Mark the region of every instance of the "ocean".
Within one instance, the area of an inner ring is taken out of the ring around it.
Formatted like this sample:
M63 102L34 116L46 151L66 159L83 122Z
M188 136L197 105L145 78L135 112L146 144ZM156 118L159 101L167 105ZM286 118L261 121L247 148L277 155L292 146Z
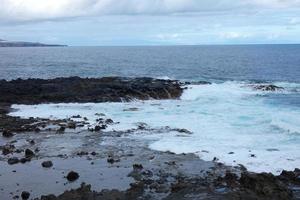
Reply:
M195 46L131 47L102 47L0 48L0 79L10 80L20 78L48 78L73 76L88 77L118 76L133 77L150 77L166 79L175 79L183 81L210 81L211 85L189 85L179 100L163 100L137 101L118 103L58 104L26 105L12 105L17 110L9 114L14 116L64 118L79 114L88 118L93 123L97 122L95 113L104 113L109 117L121 123L108 127L112 130L126 130L136 127L140 122L145 123L150 127L162 129L167 126L174 128L183 128L189 130L192 134L169 132L152 133L146 132L128 136L141 140L148 140L150 148L157 150L168 151L179 153L195 153L203 160L211 160L215 157L228 165L244 164L250 171L280 173L283 169L290 170L300 166L300 45L234 45L232 46ZM273 84L286 88L281 91L261 91L255 90L249 85L262 83ZM123 111L135 107L135 111Z

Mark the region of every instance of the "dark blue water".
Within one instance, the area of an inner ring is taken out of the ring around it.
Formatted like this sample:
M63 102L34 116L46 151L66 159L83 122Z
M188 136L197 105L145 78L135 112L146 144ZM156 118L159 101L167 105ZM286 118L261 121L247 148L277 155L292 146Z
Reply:
M162 77L167 76L174 79L189 80L206 80L213 81L236 80L275 81L296 82L300 82L300 45L241 45L237 46L183 46L161 47L91 47L41 48L0 48L0 79L33 78L47 78L72 76L91 77L114 76L127 76L134 77L139 76Z

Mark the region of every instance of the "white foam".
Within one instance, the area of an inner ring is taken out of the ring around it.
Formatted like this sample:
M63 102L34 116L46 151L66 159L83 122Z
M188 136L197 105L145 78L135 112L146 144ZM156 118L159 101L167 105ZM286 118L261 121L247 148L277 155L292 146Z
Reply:
M94 113L104 113L110 118L121 123L109 127L109 129L124 130L136 127L136 122L143 122L152 127L160 127L169 126L173 128L184 128L194 132L190 136L173 132L168 132L160 134L139 134L130 136L139 139L152 140L150 147L157 150L170 151L177 153L195 153L205 160L212 160L215 156L228 165L244 164L250 171L280 173L282 169L291 170L300 166L300 109L266 103L264 95L268 93L251 89L246 83L227 82L222 84L200 85L190 86L183 94L180 100L148 101L138 101L126 103L50 104L33 106L13 105L18 110L10 115L25 117L43 117L64 118L79 114L94 123L98 117ZM130 108L137 108L137 111L130 111ZM227 154L232 151L235 154ZM255 157L250 156L255 153Z

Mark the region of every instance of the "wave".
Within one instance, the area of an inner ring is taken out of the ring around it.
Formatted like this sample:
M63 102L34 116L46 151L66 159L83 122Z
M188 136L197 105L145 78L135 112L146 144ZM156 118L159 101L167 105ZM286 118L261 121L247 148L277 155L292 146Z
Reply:
M107 130L126 130L135 128L140 121L152 128L169 127L186 129L193 133L182 137L177 133L165 131L159 134L151 132L130 136L144 140L151 140L150 147L157 150L170 151L177 153L194 153L204 160L211 160L215 157L219 158L221 162L231 165L243 164L251 171L280 173L282 169L292 170L300 165L300 118L300 109L284 106L279 103L273 104L268 103L267 99L271 98L269 94L278 94L290 95L281 91L264 91L252 89L249 82L228 81L221 83L213 83L209 85L189 85L182 95L180 100L157 100L116 103L62 104L48 104L31 106L27 105L16 105L12 107L18 110L9 114L23 117L64 118L79 114L83 117L87 117L91 124L95 124L97 117L96 113L104 113L107 117L121 123L110 126ZM292 91L299 87L297 83L272 83ZM266 150L275 148L279 150L274 152ZM227 154L232 151L235 154ZM255 157L250 156L255 153Z

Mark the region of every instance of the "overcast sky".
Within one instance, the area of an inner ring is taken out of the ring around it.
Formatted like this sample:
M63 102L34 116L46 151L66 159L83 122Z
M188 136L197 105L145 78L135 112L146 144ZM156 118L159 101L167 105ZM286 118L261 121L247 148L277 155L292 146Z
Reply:
M216 44L280 43L300 43L300 0L0 0L0 38L8 40L37 41L47 43L56 43L72 45L143 45Z

